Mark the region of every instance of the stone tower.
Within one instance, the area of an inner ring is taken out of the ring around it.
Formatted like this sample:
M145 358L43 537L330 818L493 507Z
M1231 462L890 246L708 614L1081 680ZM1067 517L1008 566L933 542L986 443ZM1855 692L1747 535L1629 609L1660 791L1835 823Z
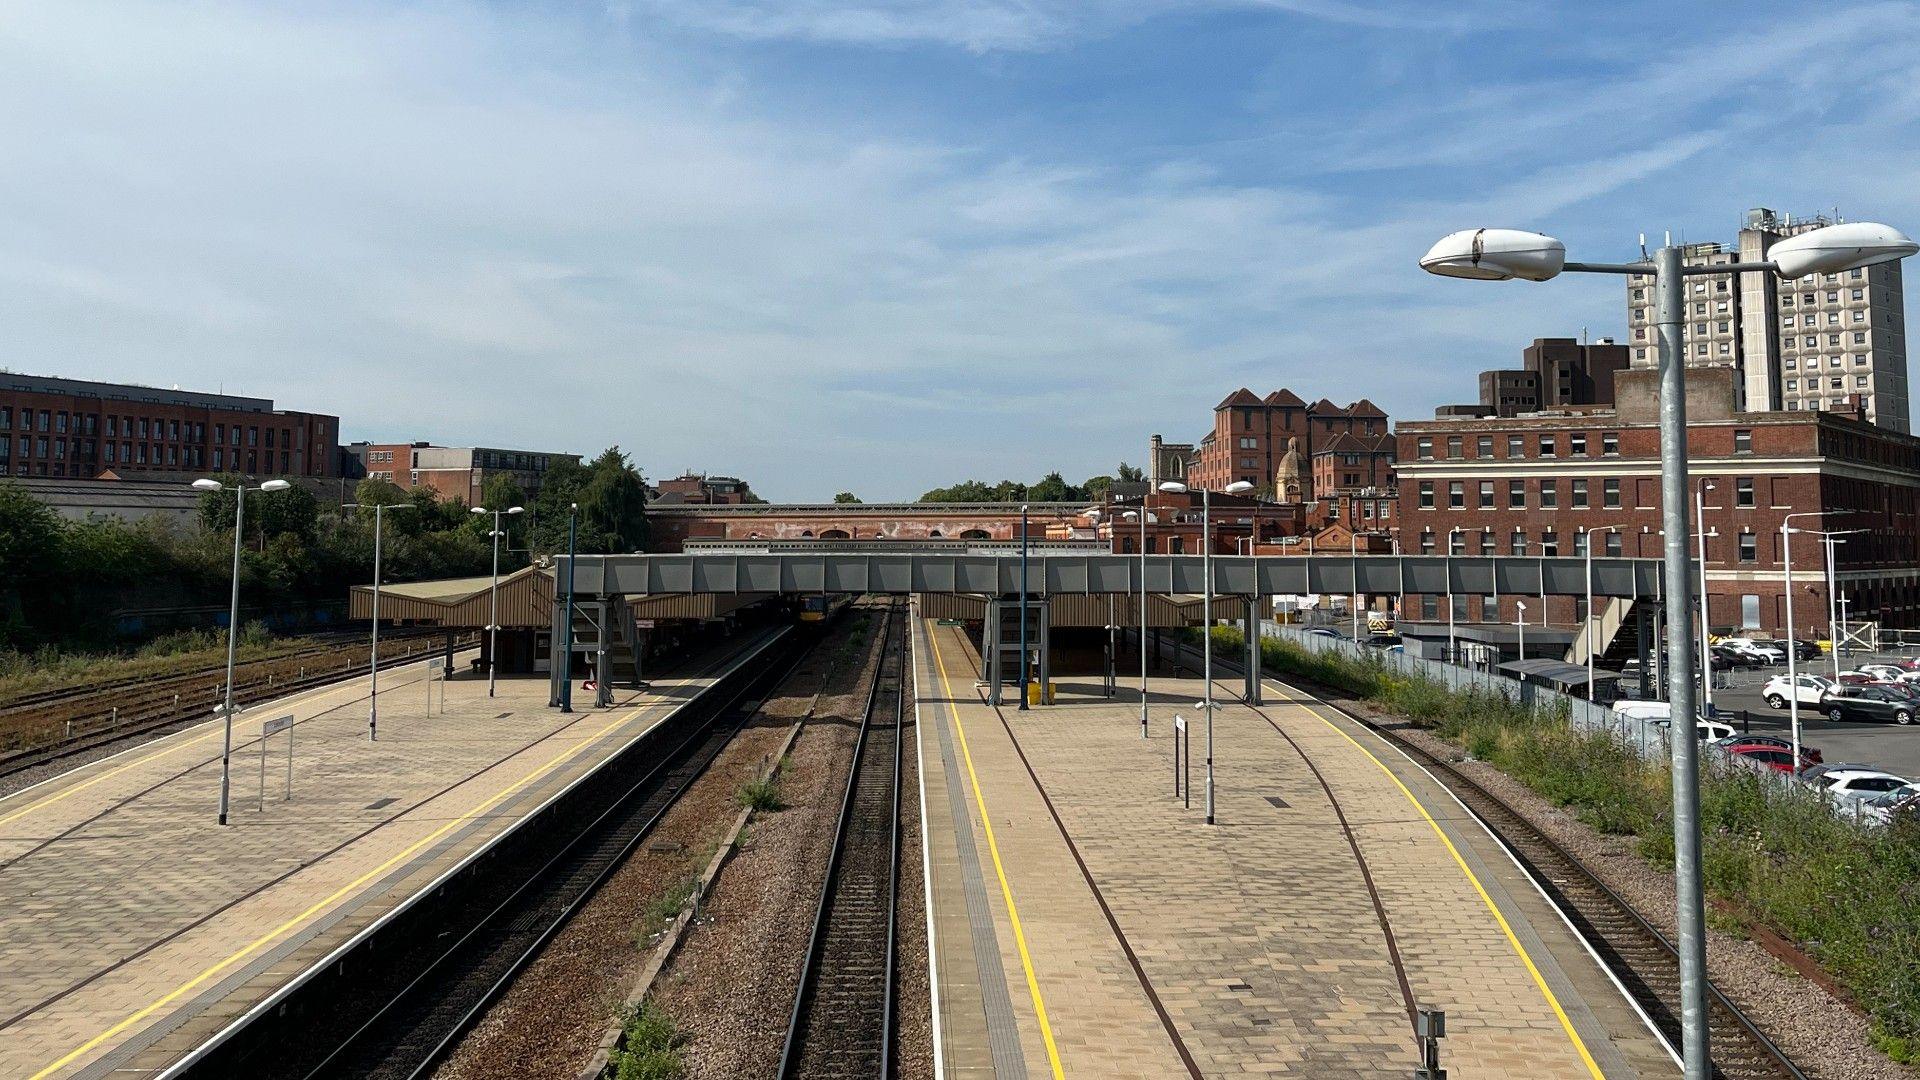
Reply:
M1305 501L1305 477L1304 464L1299 450L1297 437L1289 437L1287 450L1280 462L1276 472L1274 488L1277 503L1300 503Z

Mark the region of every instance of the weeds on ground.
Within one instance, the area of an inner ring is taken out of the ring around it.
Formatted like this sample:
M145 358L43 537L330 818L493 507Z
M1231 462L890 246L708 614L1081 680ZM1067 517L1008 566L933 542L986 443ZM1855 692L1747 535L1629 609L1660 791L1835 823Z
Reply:
M126 652L69 652L47 645L29 652L0 649L0 703L20 695L72 685L103 677L125 677L161 673L214 663L224 658L226 643L225 631L188 629L170 632L150 640ZM309 643L305 638L275 638L263 622L253 621L243 626L237 642L237 657L243 661L265 658L301 648Z
M1879 829L1836 817L1817 793L1774 783L1739 764L1710 755L1703 757L1700 793L1704 879L1709 892L1797 941L1858 998L1873 1018L1875 1044L1896 1061L1920 1060L1920 823L1908 818ZM1340 689L1429 727L1602 831L1632 837L1639 854L1664 868L1673 865L1671 776L1665 762L1643 760L1631 747L1606 734L1574 730L1563 712L1529 709L1497 692L1455 691L1429 679L1401 674L1377 659L1308 651L1290 641L1262 641L1264 667ZM1216 648L1238 647L1239 632L1216 628Z
M763 779L756 779L743 785L738 796L741 805L760 812L771 812L784 809L785 805L782 801L778 773Z
M644 1001L623 1020L623 1043L610 1057L607 1075L613 1080L678 1080L687 1074L679 1051L686 1041L669 1016L656 1005Z
M634 941L637 947L644 949L677 918L699 887L698 877L689 871L671 883L665 892L647 905L634 929Z

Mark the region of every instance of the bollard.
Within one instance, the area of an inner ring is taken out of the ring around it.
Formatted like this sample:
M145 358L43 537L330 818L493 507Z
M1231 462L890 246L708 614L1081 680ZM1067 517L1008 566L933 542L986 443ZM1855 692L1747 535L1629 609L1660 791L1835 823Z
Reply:
M65 738L69 740L73 739L73 721L69 718L65 723Z
M1417 1012L1416 1037L1419 1042L1420 1066L1413 1071L1414 1080L1446 1080L1447 1071L1440 1066L1439 1049L1439 1040L1445 1037L1445 1013L1440 1010L1421 1008Z
M118 726L118 709L116 705L111 711L111 726L116 727Z
M176 692L173 696L173 704L175 711L179 711L180 695Z

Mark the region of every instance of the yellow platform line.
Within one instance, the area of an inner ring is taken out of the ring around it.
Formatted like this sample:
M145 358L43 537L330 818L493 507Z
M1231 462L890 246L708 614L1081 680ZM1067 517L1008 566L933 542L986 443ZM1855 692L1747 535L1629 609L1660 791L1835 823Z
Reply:
M264 948L345 897L460 826L482 816L580 751L581 746L599 739L654 706L650 703L636 708L604 726L587 739L560 752L539 767L468 812L454 818L369 871L210 966L141 1009L98 1034L31 1076L30 1080L41 1080L95 1049Z
M937 631L931 620L925 620L926 635L931 647L949 712L956 730L990 855L1007 909L1017 948L1053 1075L1058 1080L1064 1080L1064 1071L1020 918L991 824L991 819L974 766L957 703L937 640Z
M1376 765L1393 783L1431 828L1471 884L1529 973L1576 1050L1593 1080L1605 1080L1604 1074L1534 961L1482 883L1449 837L1423 804L1397 775L1377 756L1355 739L1343 728L1310 704L1299 704L1302 708L1344 739ZM1291 693L1310 699L1310 695L1277 680L1270 680Z

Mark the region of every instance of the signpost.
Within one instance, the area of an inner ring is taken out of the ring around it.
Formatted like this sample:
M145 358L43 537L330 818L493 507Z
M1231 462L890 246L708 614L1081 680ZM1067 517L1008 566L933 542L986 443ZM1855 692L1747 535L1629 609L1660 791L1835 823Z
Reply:
M434 657L428 661L428 677L426 681L427 695L427 714L432 716L433 706L433 686L436 680L441 683L441 709L444 714L445 698L445 683L446 661L444 657Z
M259 810L264 811L264 791L269 737L280 732L286 732L287 767L284 800L290 800L293 771L293 730L295 719L292 714L263 720L260 743L261 750L260 763Z
M1183 760L1182 748L1188 744L1187 723L1182 716L1176 715L1173 722L1174 734L1174 769L1175 795L1183 797L1185 807L1190 808L1190 784L1185 781L1183 765L1190 759L1190 751Z

